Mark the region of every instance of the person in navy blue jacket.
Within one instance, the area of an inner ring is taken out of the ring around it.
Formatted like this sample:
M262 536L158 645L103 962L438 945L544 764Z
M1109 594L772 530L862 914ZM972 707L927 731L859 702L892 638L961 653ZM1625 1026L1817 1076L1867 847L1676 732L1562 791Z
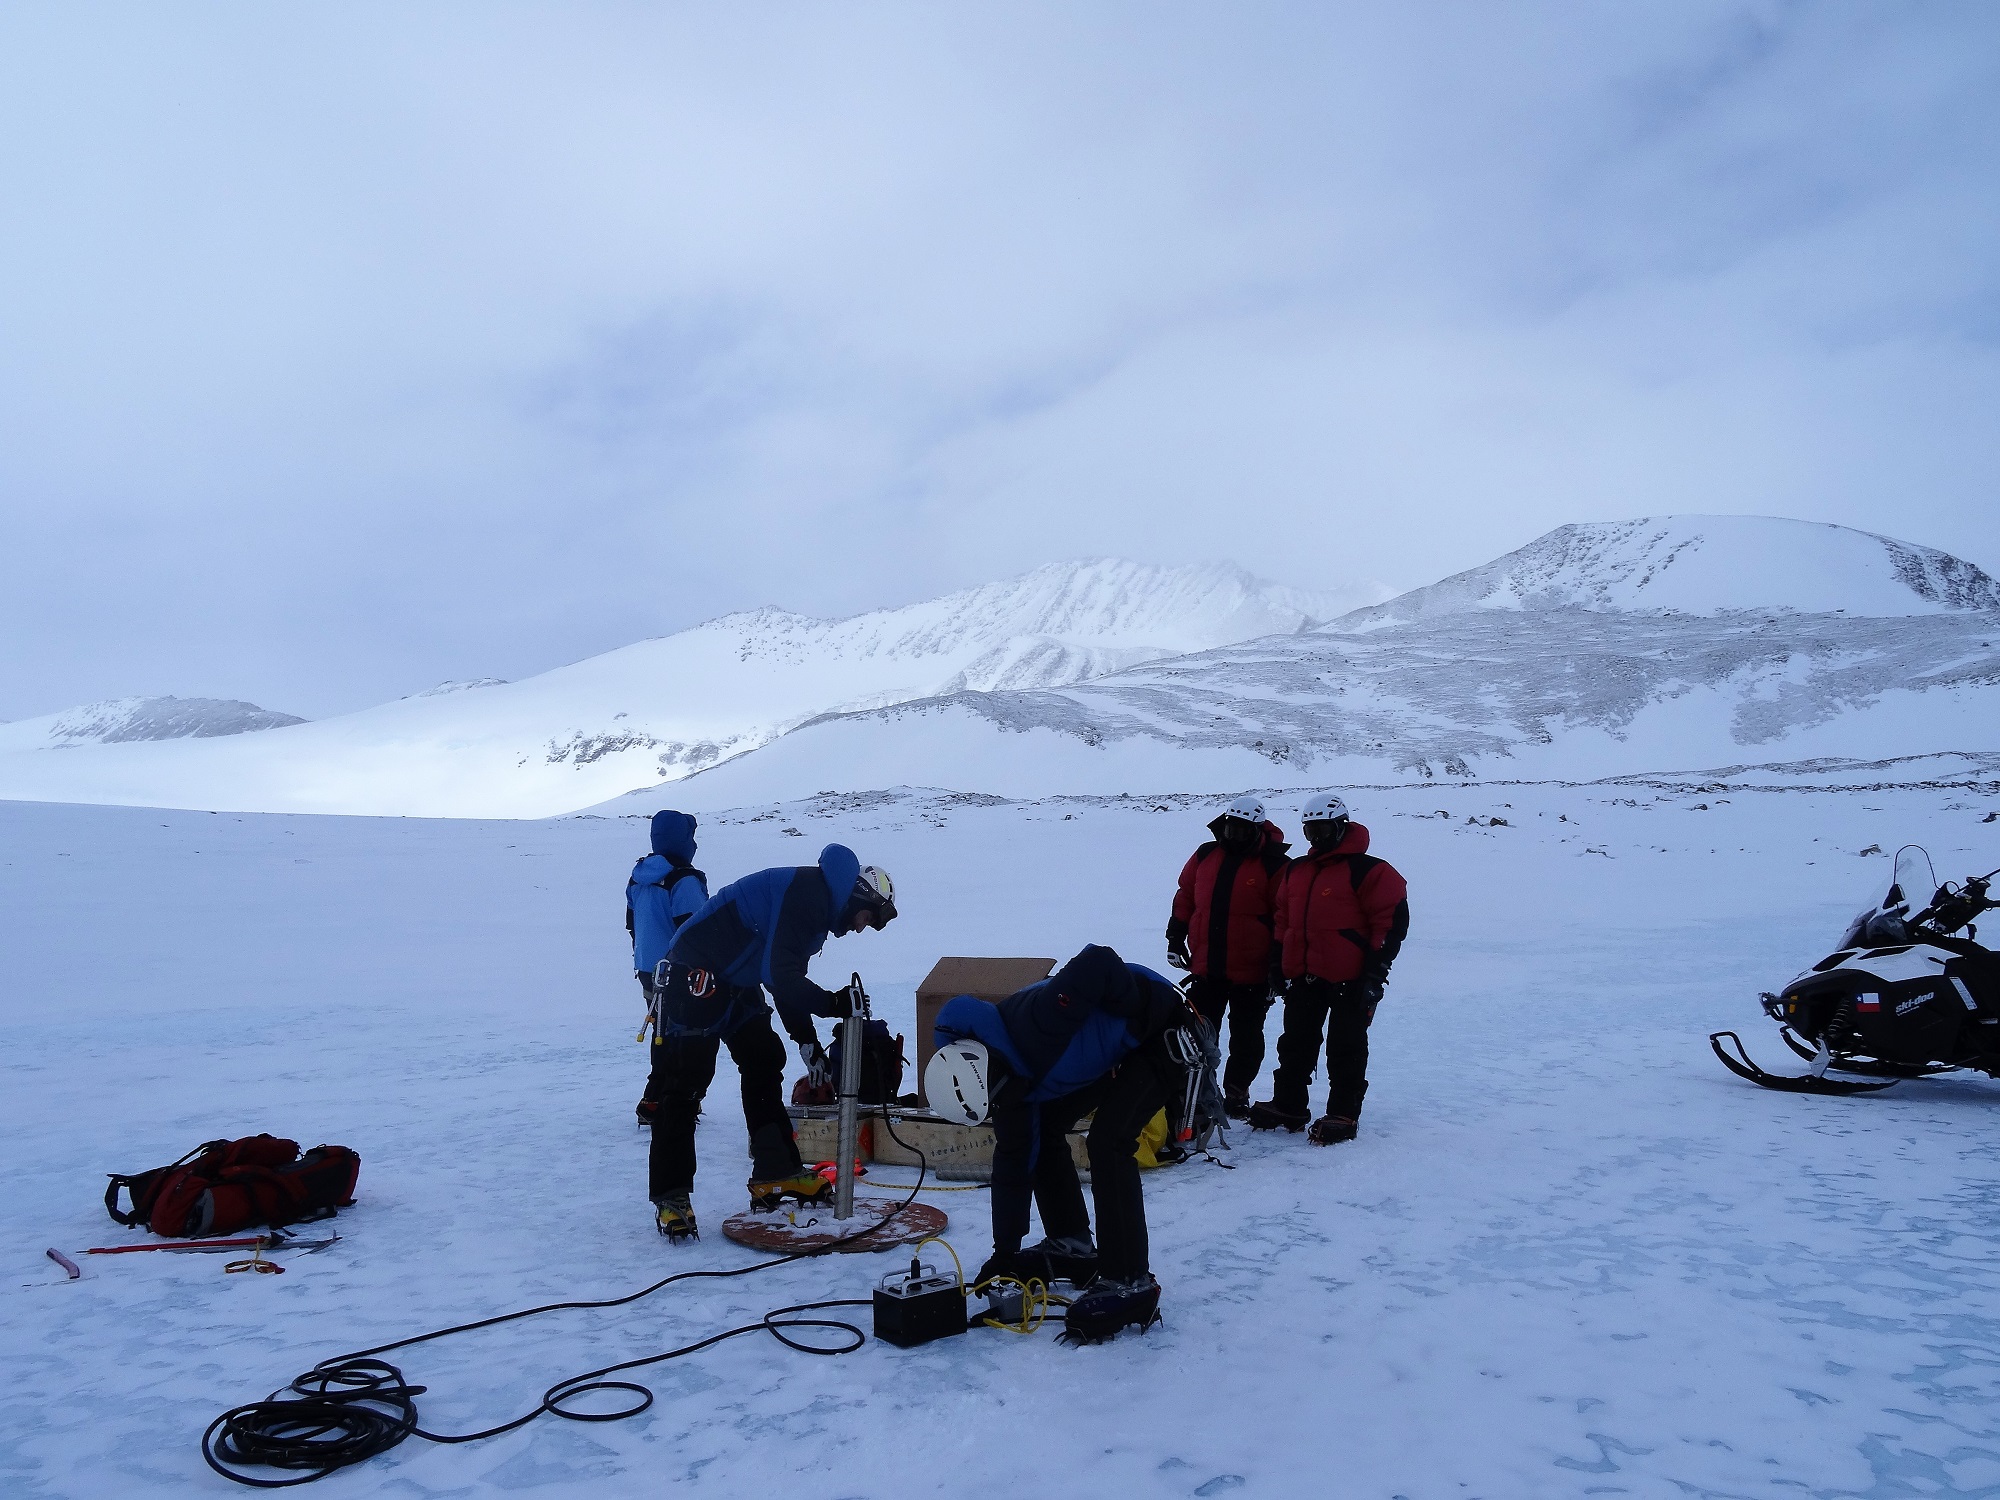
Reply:
M1136 1152L1139 1135L1183 1077L1167 1053L1166 1038L1188 1015L1183 995L1163 976L1095 944L1085 948L1048 980L1017 992L995 1005L962 995L945 1003L935 1024L935 1045L975 1039L988 1049L990 1120L996 1139L991 1189L994 1253L977 1279L1000 1275L1092 1283L1069 1310L1069 1332L1085 1339L1106 1337L1130 1323L1145 1328L1156 1318L1160 1290L1150 1271L1148 1232ZM1087 1141L1098 1235L1094 1255L1083 1193L1065 1138L1078 1119L1095 1110ZM1040 1245L1023 1252L1031 1196L1046 1234Z
M786 1056L770 1024L771 1002L814 1077L824 1079L829 1068L813 1025L814 1016L841 1017L847 1013L846 993L828 991L808 978L807 966L829 937L883 927L896 916L893 886L885 870L861 866L852 850L830 843L813 866L761 870L723 887L677 930L655 987L662 1062L649 1166L649 1189L661 1233L676 1241L696 1235L690 1197L696 1166L694 1127L722 1045L737 1064L752 1159L750 1191L754 1207L774 1207L787 1196L809 1201L824 1195L828 1185L804 1170L780 1091Z
M677 931L708 900L707 878L692 862L696 854L695 817L675 810L661 810L651 819L651 854L636 862L626 888L626 928L632 940L634 968L650 1015L654 1015L653 970L666 953ZM644 1094L635 1109L639 1125L647 1128L654 1122L662 1077L662 1034L656 1029L651 1049L651 1071Z

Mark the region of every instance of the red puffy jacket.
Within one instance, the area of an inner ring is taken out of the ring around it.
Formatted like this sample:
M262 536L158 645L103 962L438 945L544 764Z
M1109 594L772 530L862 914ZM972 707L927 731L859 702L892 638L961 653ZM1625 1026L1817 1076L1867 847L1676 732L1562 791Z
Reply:
M1275 896L1286 865L1287 841L1274 823L1264 822L1261 842L1247 854L1233 853L1215 840L1201 845L1186 863L1180 876L1166 935L1171 946L1179 937L1188 940L1192 974L1233 984L1256 984L1265 981L1269 973Z
M1350 823L1347 833L1333 852L1305 854L1290 862L1279 889L1275 913L1275 937L1281 946L1283 975L1289 980L1309 976L1339 982L1362 977L1385 978L1408 928L1407 884L1389 863L1368 855L1369 831L1360 823Z

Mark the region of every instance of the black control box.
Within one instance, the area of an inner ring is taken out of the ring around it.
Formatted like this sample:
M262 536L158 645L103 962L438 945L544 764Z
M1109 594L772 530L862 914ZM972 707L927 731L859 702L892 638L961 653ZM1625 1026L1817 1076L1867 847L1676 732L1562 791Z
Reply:
M939 1274L927 1265L885 1277L873 1293L874 1333L877 1338L903 1348L916 1347L936 1339L964 1333L967 1329L966 1299L955 1275Z

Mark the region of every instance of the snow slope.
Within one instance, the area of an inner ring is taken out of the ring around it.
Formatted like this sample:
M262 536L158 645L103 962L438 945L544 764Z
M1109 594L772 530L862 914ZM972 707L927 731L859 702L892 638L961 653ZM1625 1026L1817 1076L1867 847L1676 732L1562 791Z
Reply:
M1973 566L1932 551L1815 523L1685 517L1619 526L1565 527L1496 563L1307 632L1220 647L1052 690L952 695L826 719L676 790L694 808L807 795L825 785L908 785L1020 795L1468 778L1590 778L1645 771L1827 756L1879 757L2000 748L2000 586ZM1866 602L1872 613L1813 610L1835 597Z
M662 1494L912 1497L1387 1497L1992 1496L1999 1481L2000 1170L1990 1146L2000 1084L1954 1078L1858 1101L1783 1097L1732 1080L1706 1052L1705 1032L1734 1026L1767 1064L1788 1063L1754 997L1817 956L1888 872L1865 848L1921 839L1950 876L2000 863L1991 766L1952 785L1845 792L1678 786L1411 788L1357 796L1356 811L1412 882L1413 930L1373 1030L1372 1088L1359 1142L1323 1152L1289 1136L1234 1134L1233 1172L1195 1163L1145 1180L1165 1325L1088 1350L983 1329L909 1353L875 1342L843 1358L806 1358L759 1336L632 1373L659 1397L639 1419L587 1426L543 1418L503 1437L451 1448L415 1440L310 1494L614 1500ZM2 1202L0 1490L22 1500L237 1494L202 1467L195 1441L211 1418L339 1352L542 1301L634 1291L675 1269L743 1267L751 1257L716 1236L674 1252L651 1229L630 1105L645 1072L617 903L643 823L586 817L531 823L219 815L0 804ZM895 1031L911 1029L914 985L940 952L1068 954L1092 939L1157 962L1172 878L1218 804L1191 797L1016 803L887 795L758 808L702 820L702 863L723 879L842 840L895 871L906 913L889 931L832 942L817 977L861 969ZM365 1161L340 1244L273 1277L226 1276L209 1256L84 1258L85 1280L68 1284L41 1252L136 1241L101 1212L102 1172L158 1165L200 1140L261 1129L353 1145ZM529 1410L556 1377L663 1350L806 1300L864 1297L891 1257L853 1256L678 1286L615 1312L565 1313L400 1352L428 1431L466 1432ZM726 1056L701 1123L697 1208L711 1225L741 1204L744 1141ZM936 1194L953 1246L974 1265L988 1245L983 1193ZM126 891L118 944L106 949L105 899Z
M0 752L70 747L93 743L109 744L227 736L306 723L301 717L270 711L241 700L190 699L162 696L107 700L32 719L0 724Z
M0 744L0 797L213 808L421 815L536 816L586 805L631 788L658 784L757 747L814 716L954 692L1048 687L1219 644L1312 627L1361 601L1352 594L1306 592L1260 581L1231 566L1172 568L1101 560L1059 565L919 604L828 622L772 609L732 615L518 682L473 681L316 723L203 743L78 746L57 757Z

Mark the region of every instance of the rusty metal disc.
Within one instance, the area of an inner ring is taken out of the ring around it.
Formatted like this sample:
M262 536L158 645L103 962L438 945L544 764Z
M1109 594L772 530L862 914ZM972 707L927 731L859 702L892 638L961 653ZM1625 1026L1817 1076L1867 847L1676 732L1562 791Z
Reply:
M853 1216L846 1221L835 1221L831 1204L805 1205L789 1202L776 1211L745 1210L727 1218L721 1227L725 1238L763 1252L780 1254L829 1248L836 1241L878 1223L882 1227L838 1247L842 1253L877 1251L910 1244L942 1232L949 1222L946 1213L926 1203L912 1203L899 1209L902 1198L855 1198Z

